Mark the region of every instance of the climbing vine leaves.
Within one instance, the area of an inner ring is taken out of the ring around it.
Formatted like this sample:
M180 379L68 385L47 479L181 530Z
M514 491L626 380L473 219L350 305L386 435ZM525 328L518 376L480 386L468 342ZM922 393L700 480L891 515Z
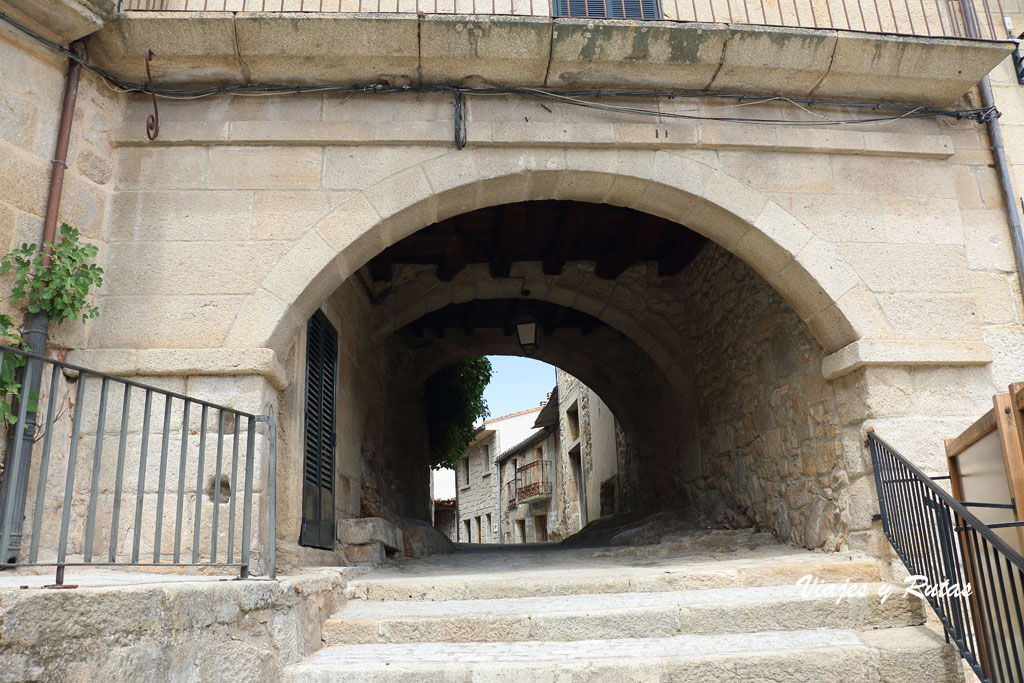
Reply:
M98 315L98 309L88 301L91 288L101 286L103 270L91 262L99 252L95 245L79 243L79 231L66 224L60 226L61 240L45 245L52 248L50 263L44 264L44 251L35 244L24 243L0 259L0 274L13 273L15 277L9 300L16 304L24 302L28 313L45 313L53 324L58 324L66 320L89 319ZM27 363L24 357L7 352L0 363L0 419L11 424L16 422L13 399L21 391L21 380L17 371ZM12 316L0 312L0 345L42 353L46 349L28 349L14 325ZM34 391L29 398L28 411L36 411Z
M473 441L475 434L474 422L489 415L483 393L491 378L492 368L490 361L484 357L459 362L443 369L427 380L425 387L425 397L430 447L430 463L433 468L454 467L459 458Z

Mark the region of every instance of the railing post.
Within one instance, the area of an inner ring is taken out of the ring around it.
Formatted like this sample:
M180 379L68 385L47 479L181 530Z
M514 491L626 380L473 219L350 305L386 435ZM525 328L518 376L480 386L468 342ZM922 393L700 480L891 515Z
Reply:
M243 511L243 518L241 560L240 578L246 580L249 576L251 520L251 512L253 488L253 475L255 451L255 418L249 417L247 425L247 435Z
M269 453L267 470L264 474L268 490L268 574L271 579L276 578L276 442L276 424L270 416L260 416L256 418L258 422L265 422L268 427Z
M872 466L876 487L876 492L884 534L888 538L890 534L887 511L884 499L882 483L880 472L880 459L877 452L877 445L873 431L868 431L868 444L872 462Z

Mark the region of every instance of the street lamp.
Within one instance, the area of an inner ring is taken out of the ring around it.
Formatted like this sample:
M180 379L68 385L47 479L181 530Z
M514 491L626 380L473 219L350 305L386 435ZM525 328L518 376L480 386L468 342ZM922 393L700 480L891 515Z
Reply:
M516 324L516 334L520 345L524 352L529 354L538 349L537 336L537 323L533 320L525 320Z

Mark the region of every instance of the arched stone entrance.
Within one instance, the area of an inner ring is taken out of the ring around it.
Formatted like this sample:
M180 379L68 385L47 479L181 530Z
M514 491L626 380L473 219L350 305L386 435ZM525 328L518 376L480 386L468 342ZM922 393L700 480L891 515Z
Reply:
M513 339L499 330L473 330L474 323L446 325L462 329L430 336L420 346L404 344L399 333L416 326L432 328L427 318L471 301L484 306L522 298L589 314L603 326L598 332L562 331L542 337L540 357L553 361L597 390L621 419L639 456L635 486L647 508L692 507L719 523L764 526L788 541L811 547L842 548L850 526L848 485L834 391L820 373L826 350L791 306L766 279L720 245L710 241L682 272L664 277L656 265L642 260L611 279L597 276L594 264L571 259L557 275L546 275L539 263L512 259L508 277L493 277L485 264L471 263L440 281L433 265L398 265L375 290L364 264L380 252L363 252L363 263L340 283L348 251L343 251L321 269L276 325L275 338L286 333L311 290L332 287L325 310L355 334L342 333L342 350L358 364L375 363L376 386L353 390L344 400L381 406L356 418L364 430L355 443L338 440L355 460L341 469L352 500L341 506L347 515L357 514L356 487L370 487L380 503L385 482L397 482L392 493L410 497L416 478L403 475L393 453L414 451L415 445L385 437L403 417L391 407L413 412L419 387L430 373L455 360L492 353L517 353ZM723 221L743 222L731 213L704 208L691 213L721 232ZM762 268L769 272L808 273L791 253L790 260ZM840 308L815 284L822 306L811 315L840 315ZM299 407L299 386L292 386L282 408ZM386 233L389 224L379 223L352 244ZM414 515L417 508L395 503L401 514ZM831 330L833 343L849 342ZM402 245L411 232L390 243ZM279 479L298 476L279 470ZM752 224L746 233L761 234ZM849 331L848 320L836 323ZM782 209L760 207L771 214ZM399 380L415 367L414 376Z

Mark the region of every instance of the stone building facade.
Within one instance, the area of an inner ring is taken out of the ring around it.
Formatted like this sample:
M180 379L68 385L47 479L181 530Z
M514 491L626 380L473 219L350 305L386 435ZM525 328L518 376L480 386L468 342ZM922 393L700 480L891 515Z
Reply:
M629 472L622 469L621 452L629 450L628 439L609 408L594 391L560 368L557 372L557 384L534 422L534 433L502 453L496 459L501 475L499 510L502 543L523 543L559 541L579 531L591 521L619 512L638 510L633 500L625 500L619 491L635 487Z
M534 430L530 435L498 455L495 461L500 473L500 487L498 491L498 505L500 512L500 535L502 544L544 542L549 540L549 530L554 519L552 500L553 485L555 474L552 462L558 456L557 413L557 384L533 422Z
M1024 376L1024 313L1011 227L984 124L921 107L968 111L980 105L974 83L990 71L1015 187L1024 163L1024 93L1013 74L1008 43L719 24L613 22L525 17L306 15L289 18L245 12L116 12L108 2L0 2L5 13L60 44L83 38L90 62L131 83L145 82L145 49L154 50L153 83L161 89L246 84L382 84L360 92L213 93L159 101L160 132L152 142L145 133L154 98L121 91L89 70L82 77L59 219L80 227L106 271L97 320L54 328L48 352L83 365L272 416L278 424L276 535L280 556L293 564L338 562L337 551L301 548L306 322L320 309L339 334L334 495L338 519L375 515L430 517L420 385L432 372L457 359L523 350L502 327L422 321L473 301L490 311L510 300L542 301L552 314L535 356L563 368L600 394L619 420L617 506L658 508L692 505L721 518L760 523L791 543L818 548L873 548L878 539L871 467L862 441L870 427L930 473L945 471L942 443L987 409L992 395ZM374 282L371 261L434 225L479 211L546 202L567 202L632 211L627 237L655 218L683 226L707 241L686 267L666 275L668 254L643 253L610 278L606 253L579 251L555 269L534 258L501 263L395 262L386 281ZM6 22L0 25L0 239L5 248L39 238L66 59ZM523 91L483 94L451 88L484 84L496 88L624 90L615 111ZM267 548L269 498L260 495L261 515L254 527ZM585 494L587 509L604 507L603 483ZM589 317L560 327L552 315L565 309ZM740 101L723 95L766 91L768 98ZM1011 2L1006 14L1023 26L1022 8ZM76 519L85 518L84 495L73 497ZM259 466L270 467L264 441Z
M457 511L459 520L457 541L467 543L500 543L498 503L500 486L496 460L504 444L515 444L534 431L533 424L540 407L486 420L479 428L474 441L457 463L456 470Z

